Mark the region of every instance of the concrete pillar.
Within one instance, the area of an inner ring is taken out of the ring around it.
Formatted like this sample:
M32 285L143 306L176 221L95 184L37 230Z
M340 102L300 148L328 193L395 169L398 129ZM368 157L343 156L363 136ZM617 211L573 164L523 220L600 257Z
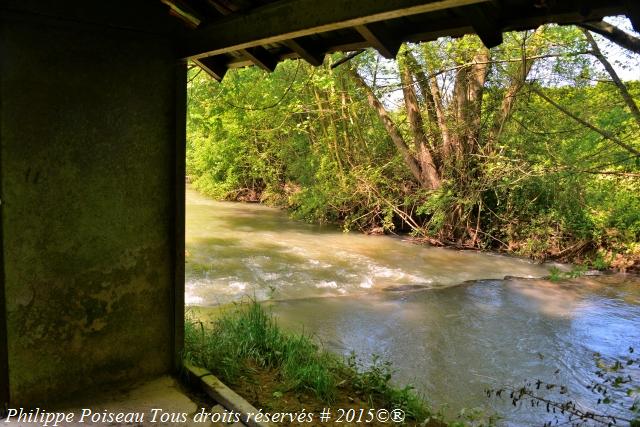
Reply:
M79 1L5 0L0 7L0 180L2 260L4 272L0 291L5 295L11 405L29 407L56 402L90 388L133 381L172 371L181 343L183 307L183 221L185 64L176 61L174 25L162 3L152 0Z

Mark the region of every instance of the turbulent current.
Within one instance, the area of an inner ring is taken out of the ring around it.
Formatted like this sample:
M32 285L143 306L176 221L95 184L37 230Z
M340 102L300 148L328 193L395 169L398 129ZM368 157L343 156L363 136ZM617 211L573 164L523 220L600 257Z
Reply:
M482 407L503 416L501 424L517 426L540 425L551 418L544 409L521 404L513 406L510 399L487 399L484 389L519 385L539 379L568 387L567 393L554 398L570 397L585 409L603 410L597 404L598 396L586 388L597 378L594 352L606 358L620 358L632 347L640 349L640 282L637 277L620 275L583 278L558 284L537 278L548 275L548 267L513 257L419 246L395 237L363 235L292 221L283 212L260 205L218 202L207 198L188 188L186 211L186 305L210 307L250 297L267 302L284 327L314 334L328 349L345 355L354 352L365 362L375 354L393 363L395 383L413 385L429 402L453 415L462 408Z

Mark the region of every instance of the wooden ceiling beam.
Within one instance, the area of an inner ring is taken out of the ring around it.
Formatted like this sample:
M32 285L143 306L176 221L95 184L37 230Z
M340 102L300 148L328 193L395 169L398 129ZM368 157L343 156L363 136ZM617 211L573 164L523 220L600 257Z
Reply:
M395 59L402 43L398 38L383 27L382 24L370 24L366 25L360 25L355 27L356 31L374 48L384 57L388 59Z
M473 5L464 9L468 11L468 17L475 32L487 48L491 48L500 45L503 41L503 36L502 29L500 25L499 7L497 2L493 1L486 4L480 5Z
M350 52L368 48L369 46L368 42L364 41L355 42L336 44L331 45L327 47L327 53L344 52Z
M232 9L224 2L219 1L215 0L208 0L207 3L216 10L220 14L224 16L228 15L232 13L233 13L233 9Z
M170 14L176 17L185 23L188 27L193 28L197 28L202 21L202 17L186 2L179 0L159 0L169 8Z
M208 74L212 77L219 82L221 82L229 68L224 58L220 57L205 57L193 61L200 67Z
M620 8L619 4L612 2L610 6L604 5L593 9L586 15L574 10L569 7L565 7L564 3L558 3L558 9L550 11L542 9L536 13L528 13L520 15L515 14L507 9L504 10L503 23L503 31L518 31L537 28L539 26L551 22L559 24L574 24L599 20L607 16L617 15L624 13Z
M313 47L307 42L301 39L290 39L292 40L287 40L281 43L297 54L298 56L306 61L310 64L314 66L318 66L323 64L324 58L324 53Z
M249 48L238 51L250 60L254 64L259 67L268 72L274 71L278 63L278 58L270 54L265 48L260 46Z
M279 59L272 57L266 49L260 46L253 47L239 50L242 56L236 64L239 62L247 65L255 65L268 72L274 71ZM237 0L234 2L227 0L207 0L222 15L227 16L239 11L240 11L250 8L250 2L243 0ZM229 64L226 64L226 69L234 67Z
M228 68L231 69L247 67L255 65L251 60L245 57L237 57L239 58L234 58L230 60L227 64ZM299 59L299 56L294 52L288 52L281 54L277 55L277 59L279 62L283 61L287 59Z
M640 2L637 0L626 0L627 15L631 22L633 27L634 31L640 32Z
M446 29L435 30L431 31L421 31L416 28L412 31L409 32L410 35L406 37L406 41L415 43L427 41L432 41L437 39L441 37L461 37L467 34L472 34L475 30L470 26L459 26Z
M319 33L335 30L444 9L488 2L488 0L328 0L321 2L315 0L280 0L249 12L230 15L227 19L202 27L187 34L184 43L183 57L194 59L200 57L220 54L288 40Z
M253 5L250 0L236 0L232 1L228 0L205 0L209 5L217 10L220 14L225 16L237 12L244 11L250 9Z
M593 8L588 15L584 16L579 11L572 9L570 4L562 4L553 10L537 9L530 9L521 14L516 11L512 11L503 8L500 21L502 31L519 31L536 28L541 25L551 22L555 22L559 24L576 24L582 22L588 22L599 19L605 16L620 14L620 3L615 3ZM415 42L431 41L443 36L458 37L468 34L472 34L477 31L472 26L469 17L471 13L467 8L456 12L456 16L448 21L442 20L433 20L427 15L414 18L412 24L403 26L404 41Z

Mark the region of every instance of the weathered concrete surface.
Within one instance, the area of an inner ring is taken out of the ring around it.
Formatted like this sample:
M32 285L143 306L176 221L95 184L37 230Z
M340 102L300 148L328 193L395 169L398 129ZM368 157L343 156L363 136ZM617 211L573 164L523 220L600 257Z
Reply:
M0 17L0 170L5 287L7 303L10 387L12 406L33 406L55 402L88 388L130 381L170 371L174 357L175 189L176 130L180 111L176 95L177 68L171 38L158 32L159 25L148 22L167 13L158 1L56 2L30 0L2 2Z
M251 427L274 427L275 424L267 422L259 422L252 418L246 417L251 413L255 414L259 411L242 397L232 390L210 372L208 370L188 364L186 364L185 369L192 381L199 381L204 391L220 405L213 408L213 412L216 412L216 408L229 410L239 414L243 423ZM243 425L239 421L238 425Z

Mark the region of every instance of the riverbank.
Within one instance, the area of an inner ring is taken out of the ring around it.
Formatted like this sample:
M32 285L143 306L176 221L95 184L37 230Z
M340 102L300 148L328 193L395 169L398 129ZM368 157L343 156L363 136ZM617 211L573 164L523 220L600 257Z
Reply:
M268 412L297 413L303 409L308 413L318 414L328 407L333 408L332 420L322 425L337 426L352 423L359 419L362 425L379 427L387 426L389 422L379 417L396 410L404 420L399 424L443 427L448 425L441 415L433 413L426 402L410 387L399 388L391 384L392 366L376 356L365 364L354 356L343 359L323 349L309 336L299 333L284 332L277 324L273 316L255 301L247 301L221 310L214 319L210 317L203 319L191 315L187 317L185 332L185 361L208 369L234 388L236 392L256 407ZM306 421L289 420L284 425L298 426L307 425Z
M382 217L362 225L357 225L351 220L352 213L343 212L342 216L330 216L323 218L307 215L301 211L295 195L303 191L299 186L285 186L278 191L258 187L244 188L225 193L221 200L240 203L258 204L281 210L294 219L331 226L347 231L355 231L368 235L395 235L415 244L454 249L523 257L539 263L546 262L555 262L575 265L575 272L591 270L640 274L640 244L627 242L616 229L607 230L600 238L580 238L567 235L562 236L547 229L520 230L513 224L500 226L495 229L509 228L508 238L492 235L483 231L478 231L473 239L450 240L429 228L430 221L426 221L426 226L419 226L426 218L414 218L408 213L396 218L401 212L397 211L384 221ZM190 179L190 184L195 181L195 188L207 196L220 197L219 193L210 194L206 188L197 187L197 179Z

